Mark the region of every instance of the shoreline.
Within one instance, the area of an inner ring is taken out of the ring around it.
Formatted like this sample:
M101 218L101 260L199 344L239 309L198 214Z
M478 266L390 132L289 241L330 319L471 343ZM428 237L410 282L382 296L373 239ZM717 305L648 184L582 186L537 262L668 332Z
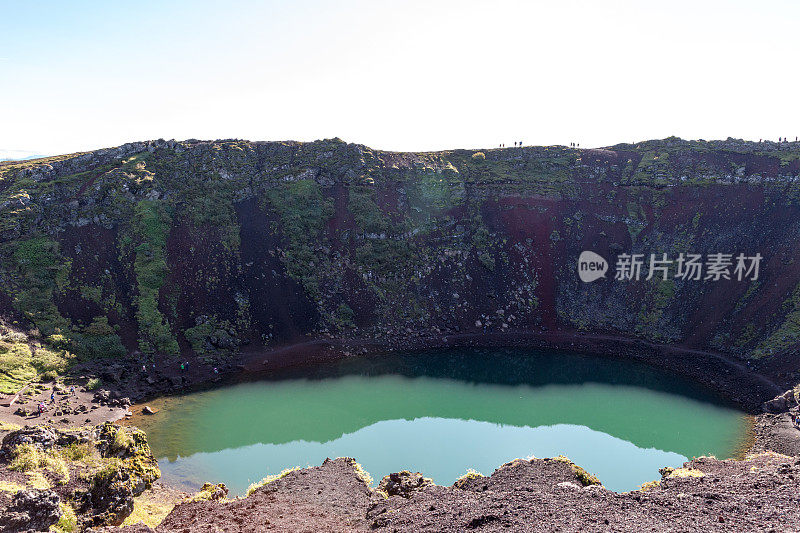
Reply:
M762 404L783 393L790 386L782 386L760 372L760 363L737 359L720 353L674 345L654 343L635 338L613 335L590 334L564 330L548 332L468 333L449 335L419 336L415 338L385 339L352 338L348 339L317 338L302 342L290 343L270 349L245 351L240 355L239 376L227 376L232 382L264 378L282 369L307 367L355 355L391 355L397 352L455 348L521 348L578 352L600 357L640 362L702 385L723 399L751 414L760 414Z
M747 364L719 354L677 346L658 345L634 339L560 331L543 333L527 333L442 335L386 342L363 339L311 339L266 350L252 350L241 354L219 374L209 373L211 368L194 363L188 371L181 372L172 368L178 361L158 361L155 372L132 371L141 363L131 358L111 369L96 364L94 372L84 366L79 377L68 377L63 382L76 384L75 395L62 394L60 402L67 398L74 407L84 406L87 412L82 425L95 425L109 420L121 426L134 426L146 415L140 412L147 402L159 398L181 397L194 392L247 381L266 379L287 369L329 364L347 357L373 355L392 358L399 352L467 347L474 348L522 348L577 352L593 356L644 363L661 371L686 378L741 409L747 428L730 459L690 458L686 465L703 464L710 460L723 476L755 461L778 461L776 453L794 456L800 455L800 431L793 427L786 412L774 414L762 412L762 403L781 394L780 386ZM148 498L158 498L159 490L172 496L177 504L164 522L167 531L175 523L201 508L222 514L221 520L238 519L214 501L191 503L186 486L160 480ZM20 418L10 412L15 406L0 405L0 422L28 426L51 423L53 416ZM516 460L498 467L487 479L506 476L511 465L527 465L537 477L552 459ZM651 495L649 485L661 483L665 487L674 483L673 478L662 473L662 481L654 480L633 491L617 492L602 488L603 493L621 498ZM90 391L76 385L96 373L111 377L118 373L118 380ZM429 483L418 490L438 491L461 498L458 483L454 487ZM290 507L314 495L293 490L282 497ZM48 397L53 384L48 384L28 399L26 405L34 405L41 398ZM326 471L342 459L299 470L311 474ZM339 490L344 482L338 476L324 481L324 490ZM247 504L254 495L227 500L237 505ZM373 472L385 480L403 473ZM173 389L163 390L164 383L181 385ZM727 490L744 492L752 490L744 486ZM135 402L125 405L128 395L137 397ZM367 488L372 499L379 489ZM1 426L3 435L14 427ZM267 494L279 484L270 485ZM123 406L108 405L122 401ZM485 506L485 499L475 500ZM394 500L390 498L387 503L391 507ZM217 484L219 479L207 480Z
M67 398L71 407L81 412L57 417L55 409L42 417L17 415L13 412L21 405L31 408L41 401L48 403L53 384L37 384L42 391L23 398L27 403L8 406L11 395L0 399L0 421L18 425L35 425L43 421L56 425L69 426L119 421L137 415L143 404L160 397L177 396L237 383L268 379L288 369L300 369L329 364L353 356L393 357L400 352L463 348L512 348L577 352L597 357L642 363L697 384L727 403L756 418L764 412L763 404L785 392L785 388L759 372L757 362L737 360L723 354L675 345L663 345L628 337L559 330L541 332L473 333L376 339L362 337L346 338L315 338L268 348L245 350L224 364L218 374L213 373L213 365L195 362L189 370L181 372L179 358L157 360L156 371L141 372L141 362L130 357L116 361L110 367L98 361L82 365L71 375L64 376L63 383L76 386L76 394ZM109 391L105 401L94 398L97 391L85 391L86 381L95 374L104 378L99 389ZM65 395L61 392L56 398L62 402Z

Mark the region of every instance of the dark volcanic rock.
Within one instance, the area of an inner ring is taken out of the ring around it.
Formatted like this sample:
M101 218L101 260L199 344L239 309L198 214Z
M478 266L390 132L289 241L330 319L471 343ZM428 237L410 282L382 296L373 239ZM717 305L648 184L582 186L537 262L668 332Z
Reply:
M15 494L9 507L5 509L0 517L0 528L5 532L28 531L46 531L59 520L62 514L59 504L61 499L53 490L32 490L21 490Z
M416 491L433 484L432 480L424 477L421 473L412 473L408 471L402 471L398 473L392 473L384 477L378 486L378 490L383 492L390 496L395 496L410 497L412 492Z
M58 431L51 427L43 425L30 426L11 432L3 438L2 444L2 448L5 452L16 446L23 444L32 444L40 448L45 449L51 448L58 443L60 435Z
M798 404L794 390L789 390L784 393L777 396L773 399L764 403L763 406L764 411L770 413L783 413L798 406Z

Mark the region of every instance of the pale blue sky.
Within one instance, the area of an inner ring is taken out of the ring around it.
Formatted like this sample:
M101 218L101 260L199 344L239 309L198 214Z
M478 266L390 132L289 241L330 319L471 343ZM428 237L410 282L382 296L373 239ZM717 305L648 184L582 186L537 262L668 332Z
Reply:
M384 149L423 150L459 147L490 147L523 139L527 145L579 142L587 147L675 135L687 138L773 138L800 135L799 2L795 0L734 1L638 1L564 0L545 2L408 1L268 2L239 1L31 2L0 1L0 150L27 150L38 153L61 153L154 138L247 138L253 140L310 140L334 136Z

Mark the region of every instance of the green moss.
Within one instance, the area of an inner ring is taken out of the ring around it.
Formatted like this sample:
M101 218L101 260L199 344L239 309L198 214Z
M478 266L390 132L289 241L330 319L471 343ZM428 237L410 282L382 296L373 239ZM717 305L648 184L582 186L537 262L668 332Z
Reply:
M392 230L393 225L390 217L381 210L376 203L373 197L374 187L362 185L352 185L348 192L348 210L353 217L357 228L365 233L372 234L377 234L386 233Z
M170 324L159 308L159 292L166 278L168 271L166 256L166 243L172 219L165 205L157 200L142 200L136 204L134 211L134 220L132 226L135 258L134 265L138 291L135 299L137 324L139 328L139 346L142 351L149 354L156 353L177 354L179 350L177 341L172 333Z
M236 339L229 333L233 328L229 321L220 319L215 316L207 317L199 324L184 331L184 335L195 353L201 355L207 355L213 353L219 353L231 351L227 349L221 349L214 346L214 340L219 344L232 346L236 344Z
M89 325L85 327L73 332L70 347L83 359L103 357L123 357L127 352L119 336L113 327L109 325L107 317L103 316L96 316Z
M405 185L409 211L408 216L415 226L424 231L429 230L431 225L435 225L437 217L462 203L465 193L464 182L460 174L456 174L427 170L416 173L413 179L407 181Z
M355 314L351 307L345 303L341 303L337 308L334 314L334 323L339 329L351 328L355 327L354 318Z
M66 351L30 342L27 336L21 333L8 330L0 336L0 393L7 394L13 394L19 391L25 384L47 378L53 378L66 370L72 361L72 356ZM0 324L0 331L4 328Z
M102 287L93 285L84 285L80 287L80 291L81 297L87 300L96 303L101 304L103 303L102 294Z
M675 283L673 279L669 278L665 280L663 279L654 277L651 281L650 297L645 299L640 310L638 323L636 327L638 333L646 336L655 340L666 340L666 336L660 327L665 309L675 300ZM655 276L660 275L656 272Z
M279 184L267 193L269 205L279 214L281 230L287 242L286 248L282 257L289 276L299 282L313 299L318 299L320 294L318 274L322 269L321 263L325 260L324 254L318 253L318 246L325 223L334 213L332 200L324 198L318 184L311 180L298 180Z
M577 480L584 486L595 485L602 485L598 478L581 467L572 462L568 457L561 455L552 459L553 461L557 461L569 464L571 469L575 475Z
M463 475L456 480L453 485L454 488L463 489L470 480L479 479L485 477L480 473L472 469L470 469Z
M46 237L37 237L15 242L12 257L16 283L14 301L15 307L34 323L44 335L68 330L70 325L68 320L61 316L54 302L54 293L64 286L70 270L70 262L61 257L58 243Z
M77 517L73 508L67 503L59 503L61 515L58 521L51 529L57 533L72 533L79 530Z
M779 327L775 330L752 351L752 358L760 358L778 353L783 350L786 350L800 342L800 285L799 283L784 303L783 307L786 313L785 317Z

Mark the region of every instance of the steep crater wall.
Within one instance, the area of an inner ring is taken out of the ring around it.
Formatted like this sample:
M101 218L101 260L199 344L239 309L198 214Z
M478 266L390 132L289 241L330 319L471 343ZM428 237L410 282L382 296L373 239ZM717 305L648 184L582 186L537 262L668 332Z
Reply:
M149 141L93 152L0 166L0 316L39 331L46 341L85 358L139 352L149 357L190 354L210 361L312 339L362 339L394 345L429 336L545 334L564 332L578 335L624 337L729 355L764 369L788 385L800 381L794 350L800 341L800 144L685 141L672 138L594 150L553 147L425 153L388 153L334 139L312 143L227 141ZM582 250L592 250L612 261L620 253L762 254L758 281L613 280L613 267L607 278L586 285L576 275L576 260Z

